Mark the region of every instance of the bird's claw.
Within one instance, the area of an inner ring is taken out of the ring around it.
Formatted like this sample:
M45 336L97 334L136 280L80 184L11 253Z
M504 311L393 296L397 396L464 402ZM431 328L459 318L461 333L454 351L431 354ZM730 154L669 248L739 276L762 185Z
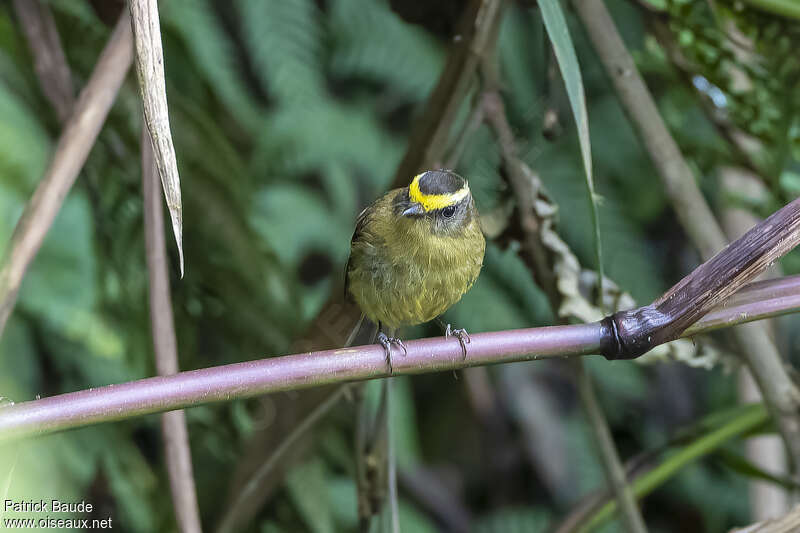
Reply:
M389 367L390 373L391 375L393 372L393 366L391 360L391 345L395 344L402 348L404 357L407 355L407 348L402 339L395 337L388 337L385 333L381 332L377 336L377 342L384 347L386 357L386 361Z
M458 339L462 349L463 356L463 360L466 360L467 355L467 351L466 344L471 342L470 336L466 330L462 328L456 329L452 329L451 324L447 324L445 332L445 338L454 337Z

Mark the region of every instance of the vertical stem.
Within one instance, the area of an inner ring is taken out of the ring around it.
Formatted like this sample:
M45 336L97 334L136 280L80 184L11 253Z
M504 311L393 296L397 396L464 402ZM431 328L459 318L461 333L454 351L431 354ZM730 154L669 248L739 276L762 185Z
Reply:
M176 374L179 368L168 274L163 215L157 170L153 160L153 152L148 131L143 127L141 143L145 238L149 285L150 316L156 367L159 375ZM202 532L192 467L188 431L183 409L162 414L162 429L167 467L178 526L182 533L197 533Z
M13 4L16 13L20 21L30 49L34 57L34 69L38 78L43 93L53 106L60 122L64 123L73 109L74 99L71 74L65 55L54 19L48 5L43 3L39 0L14 0Z
M384 388L384 392L386 396L387 436L388 482L388 494L392 533L400 533L399 516L399 510L397 484L397 473L395 441L396 435L394 424L392 422L394 406L393 390L394 381L392 377L385 379Z
M587 372L581 359L575 359L570 361L577 384L579 395L593 431L601 457L607 479L619 504L623 520L628 531L632 533L645 533L647 530L630 487L627 483L625 471L617 452L608 424L600 406L590 377Z
M789 492L779 485L755 479L749 479L749 504L751 520L758 521L783 516L789 509ZM748 439L745 443L745 453L750 461L769 472L783 474L787 473L787 463L780 435L770 434ZM764 191L758 178L745 168L725 166L719 169L719 186L726 192L740 191L753 200ZM733 240L739 238L751 227L761 221L747 209L731 205L723 209L721 219L722 225L728 237ZM762 395L748 367L744 366L738 372L738 391L740 403L753 403L763 401ZM780 267L777 263L758 278L763 279L781 276ZM764 323L769 329L770 337L774 339L776 322L769 321Z

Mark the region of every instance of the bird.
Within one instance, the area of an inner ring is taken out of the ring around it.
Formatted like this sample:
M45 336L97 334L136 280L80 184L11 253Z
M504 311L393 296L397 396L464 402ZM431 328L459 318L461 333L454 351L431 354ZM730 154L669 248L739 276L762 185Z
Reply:
M428 170L415 176L408 186L391 190L376 200L358 215L346 267L345 290L357 304L365 317L378 326L378 342L385 348L388 367L392 373L391 345L395 344L406 350L405 343L395 335L399 328L428 322L439 318L444 312L459 301L475 282L481 270L486 246L478 214L467 180L450 169ZM453 329L448 323L445 336L456 336L461 344L464 358L469 337L465 329Z

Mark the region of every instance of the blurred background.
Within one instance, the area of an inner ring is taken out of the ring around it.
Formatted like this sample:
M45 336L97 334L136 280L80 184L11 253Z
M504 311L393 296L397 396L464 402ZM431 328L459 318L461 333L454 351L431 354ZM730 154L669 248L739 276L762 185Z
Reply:
M175 245L169 238L171 284L181 369L191 369L289 353L299 345L327 301L340 293L356 213L390 187L426 100L441 74L465 2L381 0L164 0L160 6L170 117L182 183L186 274L179 280ZM396 379L394 414L399 468L401 523L404 531L548 532L605 484L603 473L570 373L562 360L488 368L471 377L455 372ZM130 72L87 162L25 278L18 303L0 341L0 395L19 401L154 375L143 231L140 151L141 107L134 73ZM791 18L760 11L746 3L612 0L607 3L666 121L717 213L736 208L763 217L800 193L797 49L800 33ZM642 305L653 300L701 261L678 224L639 138L635 135L577 18L564 6L585 86L607 276ZM57 434L2 448L0 471L15 498L89 500L98 518L113 516L115 529L134 532L173 531L175 526L157 415ZM500 89L521 158L539 177L557 211L558 232L584 266L594 267L594 243L584 175L574 122L535 1L506 4L497 40ZM622 457L648 464L682 429L739 403L735 365L640 364L586 359ZM296 447L260 491L240 530L275 533L357 531L352 405L346 400ZM318 400L312 391L193 408L186 412L200 509L205 529L212 532L245 480L298 421L304 405ZM0 1L0 246L3 250L54 149L61 127L36 78L32 56L10 1ZM722 532L756 519L747 487L758 474L742 465L743 439L737 439L681 469L644 500L643 512L651 531ZM547 325L557 321L521 258L513 234L489 242L482 277L445 319L472 332ZM495 134L483 123L458 142L478 94L466 96L452 132L452 143L463 142L455 169L468 178L480 212L493 218L508 211L510 192ZM84 85L123 5L113 1L49 0L77 90ZM795 319L786 318L777 334L777 346L793 361L798 350ZM737 145L729 131L743 131L760 145L756 156ZM724 333L707 341L728 362L731 348ZM725 184L731 168L745 168L749 186ZM733 29L750 48L744 60L729 44ZM440 334L436 326L406 331L405 339ZM785 274L800 271L797 255L782 261ZM734 81L746 75L749 86L736 88ZM620 523L612 521L602 531L618 531Z

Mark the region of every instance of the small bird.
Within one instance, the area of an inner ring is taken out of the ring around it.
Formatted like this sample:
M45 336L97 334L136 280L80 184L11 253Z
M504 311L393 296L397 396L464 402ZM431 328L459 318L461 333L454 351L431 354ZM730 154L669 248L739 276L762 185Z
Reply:
M391 190L362 211L357 218L346 270L345 291L350 293L366 317L378 325L378 340L387 352L387 362L391 370L391 343L406 349L401 339L393 337L399 327L420 324L437 318L458 301L471 287L480 273L485 251L485 241L480 226L478 214L467 181L452 171L443 169L424 172L414 177L408 187ZM459 339L465 358L469 338L465 330L452 330L448 323L446 336L454 335Z

